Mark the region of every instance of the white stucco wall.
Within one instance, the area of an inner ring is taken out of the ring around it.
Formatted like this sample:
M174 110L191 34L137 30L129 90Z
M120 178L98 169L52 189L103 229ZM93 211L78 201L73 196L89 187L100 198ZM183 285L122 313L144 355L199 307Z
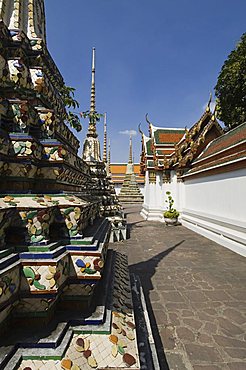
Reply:
M178 210L180 209L180 205L179 186L176 175L174 171L171 172L171 183L163 183L163 178L162 171L156 172L156 183L149 183L149 171L146 171L145 178L145 183L144 202L141 214L146 220L155 221L159 221L164 222L163 213L167 208L167 203L164 201L168 199L167 198L166 192L170 191L172 196L175 201L174 207Z
M185 179L184 187L181 192L182 204L182 221L183 225L210 238L215 241L241 254L246 256L246 169L239 170L211 176L201 177L197 179Z
M157 174L156 183L149 183L149 174L147 170L146 175L146 179L144 203L141 214L147 220L159 221L163 222L163 212L166 207L166 191L170 191L175 202L174 207L182 213L180 219L183 225L246 257L246 169L222 173L221 174L193 179L186 177L184 182L177 182L177 177L173 170L171 174L171 183L163 183L161 173Z

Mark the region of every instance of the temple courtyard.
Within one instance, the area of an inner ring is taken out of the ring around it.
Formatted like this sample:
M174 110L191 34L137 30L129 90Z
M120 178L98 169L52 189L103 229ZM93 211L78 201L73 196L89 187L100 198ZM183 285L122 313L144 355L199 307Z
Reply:
M130 273L140 278L146 302L160 368L164 369L191 370L238 370L245 369L246 357L246 277L245 258L197 234L182 226L168 227L161 223L144 221L139 214L141 206L135 205L125 206L130 236L128 240L111 245L115 249L128 256ZM159 365L154 365L157 370Z

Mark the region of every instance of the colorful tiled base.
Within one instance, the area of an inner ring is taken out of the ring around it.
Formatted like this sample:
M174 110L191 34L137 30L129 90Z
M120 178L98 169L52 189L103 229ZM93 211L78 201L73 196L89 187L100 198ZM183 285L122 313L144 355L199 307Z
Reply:
M8 363L5 368L7 370L13 369L46 370L51 369L58 370L85 370L95 368L99 369L110 368L115 369L119 368L140 369L139 362L136 335L135 323L131 304L132 305L127 264L126 260L121 256L117 256L114 262L115 266L107 266L107 270L108 274L107 279L111 283L111 287L106 283L102 292L102 296L106 297L106 290L108 298L112 297L107 304L113 311L106 309L106 319L105 323L97 326L93 325L74 325L67 330L66 324L64 323L52 333L51 338L43 338L39 343L38 348L19 348L15 354ZM128 306L124 305L120 305L119 291L128 295L124 299ZM57 347L50 348L50 341L51 339L57 343ZM98 309L103 315L100 305L94 314L93 312L94 319ZM117 277L112 278L115 272ZM22 358L21 364L18 362Z

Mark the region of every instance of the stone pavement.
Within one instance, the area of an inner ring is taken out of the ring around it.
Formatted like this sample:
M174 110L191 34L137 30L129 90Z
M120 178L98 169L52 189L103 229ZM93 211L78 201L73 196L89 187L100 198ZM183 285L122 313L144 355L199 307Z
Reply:
M139 214L140 207L132 205L125 208L129 225L130 236L128 240L114 244L113 248L128 254L130 272L140 277L144 292L147 305L161 369L190 370L246 370L246 259L239 255L197 234L182 226L168 227L161 223L144 221Z

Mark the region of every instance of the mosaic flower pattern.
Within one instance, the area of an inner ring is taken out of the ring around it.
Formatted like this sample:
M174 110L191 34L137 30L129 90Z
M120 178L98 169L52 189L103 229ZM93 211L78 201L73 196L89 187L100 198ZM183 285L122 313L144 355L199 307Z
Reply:
M35 243L40 242L46 240L48 240L49 236L49 226L51 219L51 210L49 209L39 209L41 210L21 211L20 210L20 215L22 220L26 224L31 243Z
M15 154L18 156L32 156L37 159L41 159L42 155L42 150L41 146L37 143L33 141L25 140L27 141L17 141L13 140L12 142Z
M11 104L12 110L14 116L14 120L16 123L17 124L16 129L19 128L21 132L28 132L28 129L31 123L33 123L33 120L30 114L29 115L30 111L28 105L26 102L19 102L21 103Z
M39 112L39 118L41 125L41 129L43 133L44 134L45 134L49 137L50 137L54 134L55 130L55 122L56 122L54 113L51 111L48 111L44 112Z
M30 286L32 286L32 285L38 290L46 290L46 286L40 283L41 276L39 273L35 273L34 269L31 267L24 267L23 270L24 275L27 279Z
M10 80L14 83L22 87L27 88L31 88L31 80L28 69L27 68L21 59L16 59L14 60L8 60L8 66L10 73Z
M61 272L59 270L56 266L48 266L49 274L47 274L45 278L49 281L50 290L51 289L53 289L56 285L61 276Z
M69 207L65 209L61 209L61 212L64 217L67 229L68 229L69 235L70 237L74 237L80 235L81 229L81 208L77 206L78 207Z
M68 154L66 149L62 146L54 146L52 147L45 147L44 150L45 154L44 155L44 159L47 159L51 161L61 161L67 158Z

